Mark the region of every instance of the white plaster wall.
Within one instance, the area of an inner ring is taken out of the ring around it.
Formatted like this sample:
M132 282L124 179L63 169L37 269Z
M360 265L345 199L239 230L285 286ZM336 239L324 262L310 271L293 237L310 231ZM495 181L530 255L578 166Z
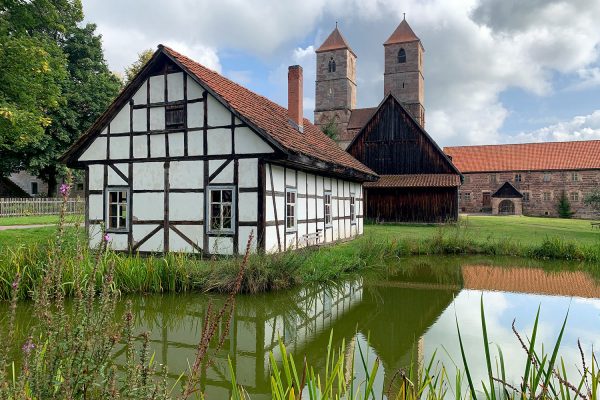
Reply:
M168 90L167 91L168 101L174 101L183 100L184 96L183 89L183 72L179 72L177 73L167 74L167 86Z
M169 156L171 157L184 156L184 132L174 132L172 133L168 133L167 136L169 144Z
M251 251L254 252L256 251L257 235L257 227L255 226L250 227L246 226L239 226L238 243L238 253L244 255L246 249L248 238L252 231L254 236L251 245Z
M239 221L257 221L257 210L258 204L257 193L238 193L239 205Z
M100 135L106 135L108 134L108 130L105 126L105 129L104 127L100 133Z
M134 221L155 220L164 220L164 195L161 191L157 193L132 193L133 202L133 206L132 208Z
M170 164L169 178L171 189L203 189L203 161L172 161Z
M150 103L165 102L164 93L164 75L154 76L150 77Z
M192 131L188 133L188 156L194 156L203 155L203 131Z
M203 239L203 225L175 225L178 230L179 230L193 242L202 249ZM169 234L169 249L173 251L177 251L198 252L175 232L172 229Z
M233 254L233 237L209 237L209 247L208 251L213 254Z
M140 136L134 136L133 139L133 157L136 158L147 158L148 152L147 137L146 135L142 135Z
M240 159L239 162L238 179L238 183L239 187L258 187L258 159Z
M227 154L231 154L232 150L231 133L231 129L218 128L220 129L211 129L207 131L207 153L210 155Z
M145 109L134 109L133 112L133 131L136 132L143 132L147 131L147 109L143 108Z
M130 132L130 106L128 102L117 114L114 118L110 123L110 133L123 133Z
M234 164L232 160L210 183L232 183L233 181L234 168ZM209 175L211 175L223 164L224 160L209 160Z
M111 249L116 250L124 251L129 249L128 244L128 234L126 233L109 233L110 237L109 246Z
M133 163L133 189L141 189L162 190L164 186L164 163L160 162L139 162L137 163Z
M169 219L172 221L183 221L188 220L199 221L203 221L204 201L203 193L169 193Z
M274 151L269 144L268 144L248 127L236 127L234 132L236 144L236 153L240 154L257 153L271 153Z
M151 134L150 137L150 154L152 158L159 157L165 157L166 155L165 138L165 134Z
M96 220L101 220L104 218L103 213L103 206L104 196L101 194L90 194L88 199L89 209L89 219Z
M165 107L154 107L150 109L150 130L165 130Z
M82 161L106 160L107 142L107 137L99 137L95 138L88 148L82 154L78 160Z
M203 94L204 90L192 77L188 76L187 85L188 96L188 100L198 99L203 97Z
M134 104L137 105L143 104L147 104L147 81L145 80L140 87L136 92L133 97Z
M285 168L285 183L286 187L296 187L296 175L295 170L289 168Z
M139 251L152 252L159 252L163 250L163 244L164 234L162 229L153 235L144 243L139 247ZM132 230L134 245L148 235L151 231L155 229L158 225L137 225L133 224Z
M204 126L204 106L203 102L192 103L187 105L187 116L188 128L198 128Z
M108 185L118 185L120 186L127 185L127 182L122 179L110 166L108 169ZM128 176L129 171L128 164L119 163L114 165L120 172L126 176Z
M99 165L93 164L89 166L89 190L104 190L104 181L103 183L104 175L104 165Z
M217 100L212 96L208 94L207 103L208 125L211 126L222 126L231 124L231 112L226 108Z
M273 182L273 187L275 191L283 192L285 188L284 182L283 175L284 168L279 166L271 165ZM268 190L272 190L269 173L269 165L267 165L267 184Z
M99 224L90 224L88 233L89 237L89 242L90 248L97 248L101 242L102 240L102 226Z
M130 137L110 137L110 158L114 160L123 159L129 159L129 149Z

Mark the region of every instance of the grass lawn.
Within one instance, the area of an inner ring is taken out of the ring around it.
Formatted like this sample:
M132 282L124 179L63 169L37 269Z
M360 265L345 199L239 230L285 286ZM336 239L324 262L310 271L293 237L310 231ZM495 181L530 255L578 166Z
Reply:
M0 226L32 225L53 224L57 224L59 219L58 215L44 215L40 216L30 216L8 217L0 217ZM72 223L78 221L83 221L83 217L78 215L71 216L66 216L66 223Z
M56 232L56 228L52 225L47 227L25 229L17 229L0 231L0 250L7 247L11 247L26 246L34 244L45 244Z
M509 239L524 245L533 245L542 243L544 239L558 237L565 240L578 242L580 244L600 244L600 229L591 229L590 220L548 218L516 216L462 216L460 219L459 230L466 235L477 240L488 240ZM438 233L440 229L444 230L457 228L446 226L442 227L434 225L370 225L365 227L365 235L373 235L390 238L407 239L431 238Z

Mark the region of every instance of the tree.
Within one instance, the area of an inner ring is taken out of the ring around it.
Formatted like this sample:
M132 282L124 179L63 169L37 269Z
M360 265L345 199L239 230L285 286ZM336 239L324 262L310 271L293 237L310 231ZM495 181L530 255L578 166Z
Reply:
M339 130L338 125L334 118L331 118L322 128L323 133L324 133L329 137L334 140L337 140L339 137Z
M600 188L596 188L584 198L584 204L593 208L596 212L600 213Z
M125 70L125 80L126 78L125 84L131 82L134 78L141 70L150 59L154 53L152 49L146 49L138 54L138 59L128 67Z
M29 158L29 170L48 182L48 196L53 196L56 192L58 177L61 173L61 168L56 161L79 136L86 132L95 121L110 104L119 92L121 85L120 79L109 70L103 55L101 37L95 33L96 25L88 24L83 27L74 27L68 34L62 46L63 51L67 59L68 78L62 82L64 106L50 113L53 122L46 130L45 140L31 154Z
M95 33L95 24L80 25L84 18L80 0L31 0L2 2L0 6L0 148L2 155L0 162L0 175L24 168L44 179L49 183L48 195L54 195L60 169L57 159L80 135L84 133L120 90L120 80L109 71L103 55L100 36Z
M565 191L563 190L560 197L557 205L557 209L558 213L561 218L571 218L571 216L575 213L571 210L571 206L569 200Z

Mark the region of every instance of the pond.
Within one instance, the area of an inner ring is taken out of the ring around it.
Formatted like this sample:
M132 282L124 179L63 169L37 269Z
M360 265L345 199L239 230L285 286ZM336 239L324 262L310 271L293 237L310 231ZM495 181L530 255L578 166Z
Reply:
M538 341L546 344L546 352L553 346L567 311L569 315L561 353L570 376L579 377L575 364L581 363L577 340L587 353L600 346L600 282L596 277L583 272L581 266L572 264L544 263L510 259L418 257L403 260L379 273L320 287L305 287L283 292L238 297L228 337L202 382L208 399L230 398L228 358L232 361L239 384L243 385L253 399L270 398L269 351L279 356L279 337L300 363L303 357L317 370L323 370L331 330L335 349L345 344L344 351L358 355L359 346L371 363L378 357L381 362L375 385L376 392L387 393L398 370L425 366L436 351L435 359L445 365L453 383L455 365L462 365L455 317L460 325L474 382L480 382L486 377L480 314L480 301L483 294L489 337L495 354L497 345L501 347L507 368L507 380L517 382L522 374L525 354L512 330L512 321L524 338L530 335L538 307L541 307ZM174 382L193 360L209 298L218 304L224 298L200 294L131 296L137 332L151 331L151 343L157 362L168 364L170 377ZM364 370L356 366L356 381L364 380ZM124 356L117 353L119 361Z

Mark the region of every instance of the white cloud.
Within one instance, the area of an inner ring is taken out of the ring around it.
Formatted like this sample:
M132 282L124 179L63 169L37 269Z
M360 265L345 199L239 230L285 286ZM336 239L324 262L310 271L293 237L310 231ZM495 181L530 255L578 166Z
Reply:
M395 0L307 0L302 2L259 0L251 2L236 0L176 0L165 3L155 0L101 1L83 0L88 20L97 23L103 36L107 59L114 70L121 70L135 60L138 52L146 48L154 48L159 43L171 43L179 50L216 69L221 69L220 55L232 51L257 55L267 65L274 66L268 72L270 93L264 93L282 104L286 104L286 66L298 62L304 67L305 89L305 114L310 117L314 100L314 50L330 32L336 20L357 55L358 107L376 106L383 96L383 43L401 20L403 11L414 30L422 39L425 49L426 114L427 129L442 145L501 142L506 140L501 134L503 123L510 116L499 95L508 88L519 88L539 96L554 95L553 75L562 74L577 78L574 90L600 84L600 72L597 68L600 48L600 3L596 0L494 0L430 1L408 0L400 4ZM246 71L246 65L227 66L228 71ZM234 78L243 81L247 75L232 73ZM587 131L581 135L596 135Z
M583 140L591 140L600 139L600 110L596 110L591 114L583 116L577 116L569 121L560 122L529 132L524 132L504 139L508 142L531 142L554 141Z

